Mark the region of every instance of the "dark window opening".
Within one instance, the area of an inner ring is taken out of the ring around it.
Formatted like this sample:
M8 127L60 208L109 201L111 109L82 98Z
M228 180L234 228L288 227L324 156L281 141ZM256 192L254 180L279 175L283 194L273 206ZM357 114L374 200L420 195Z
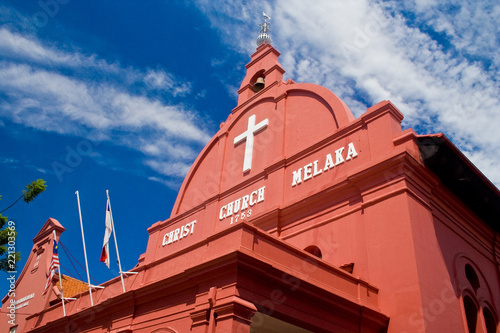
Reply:
M256 93L263 89L265 86L265 81L264 70L261 70L254 75L250 81L250 83L254 92Z
M476 332L477 320L477 309L473 301L470 297L466 296L465 296L463 301L464 305L467 323L469 333L474 333Z
M304 250L309 253L321 259L322 257L322 253L320 249L316 246L314 245L313 245L306 247Z
M471 265L467 264L465 267L465 269L466 277L474 290L474 292L478 292L476 291L479 289L480 285L478 277L475 271Z
M496 329L497 325L496 321L491 311L487 308L483 308L483 314L484 320L486 327L486 332L489 333L494 333L498 331Z

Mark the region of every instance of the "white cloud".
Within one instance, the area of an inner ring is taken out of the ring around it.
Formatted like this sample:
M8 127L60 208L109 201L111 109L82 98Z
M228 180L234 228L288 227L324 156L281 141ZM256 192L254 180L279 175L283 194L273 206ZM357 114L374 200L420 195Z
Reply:
M146 74L144 81L148 87L147 88L160 90L171 91L174 96L184 96L191 92L191 87L190 83L181 83L180 85L176 85L174 76L162 70L149 70Z
M281 61L287 72L285 76L299 82L313 82L327 87L344 100L357 117L379 100L390 99L405 114L405 126L424 128L427 132L445 132L492 181L498 172L493 166L500 164L500 133L494 126L500 123L498 75L500 71L499 34L500 5L495 1L450 0L382 1L354 0L346 2L318 0L311 4L300 0L250 1L245 2L196 0L197 5L229 46L244 54L254 52L262 10L271 15L271 29L275 47L282 53ZM210 138L195 114L184 106L158 98L166 92L173 98L191 95L191 84L178 79L162 69L145 69L123 68L91 54L65 50L41 42L33 36L17 33L3 26L0 30L0 90L9 97L0 106L2 116L35 128L109 140L173 163L184 162L195 154L191 146L205 143ZM149 93L141 95L129 93L129 85L139 86ZM88 70L103 80L91 80L84 75ZM235 92L239 82L228 85ZM164 175L170 171L155 167Z
M491 154L488 150L484 149L480 150L476 150L472 149L463 149L462 151L466 157L473 161L476 167L487 176L490 181L498 187L498 184L500 184L500 174L498 171L498 161L497 156L491 156ZM485 173L489 171L489 174Z
M178 191L180 186L182 184L176 181L162 178L156 177L152 176L154 177L148 177L149 180L157 182L166 186L171 189L175 191Z
M21 161L13 158L7 157L0 157L0 164L3 164L5 168L6 167L10 168L15 169L21 168L26 169L26 168L34 170L41 173L48 173L47 169L40 168L26 161Z
M0 91L6 96L0 105L0 116L22 125L44 131L77 136L92 140L104 140L142 152L146 156L154 156L163 162L145 164L161 174L173 177L180 177L185 174L187 165L196 157L196 151L210 139L205 123L200 120L195 112L188 110L185 106L166 101L164 92L168 92L171 97L184 96L191 93L190 83L178 80L171 74L163 70L141 70L130 68L122 68L116 64L110 64L94 55L89 56L76 52L64 51L44 44L33 37L26 36L0 28L0 54L3 58L0 62ZM130 84L141 85L150 92L161 91L162 100L154 94L141 95L129 93ZM79 74L84 71L93 71L92 79ZM168 171L171 166L175 166L179 171Z
M340 2L326 0L310 3L299 0L279 0L271 4L273 45L284 55L280 59L289 77L298 82L311 82L326 86L344 100L357 117L370 106L382 100L389 99L404 113L406 126L425 128L430 132L444 132L465 152L469 146L475 147L475 154L469 154L472 161L481 167L484 173L500 185L494 165L500 164L500 132L494 128L500 121L500 91L498 81L499 56L498 23L500 16L500 4L492 1L478 1L458 0L442 2L429 1L407 2L392 1L378 2L358 0ZM199 7L225 36L225 40L245 53L249 47L253 51L258 30L239 23L250 11L254 15L247 20L261 19L257 1L251 1L231 9L223 9L229 2L216 2L198 1ZM415 23L410 23L403 15L405 10L412 10L416 15ZM217 13L220 9L227 15L225 21ZM434 30L434 35L425 29ZM441 32L445 36L436 38ZM360 96L367 102L360 102Z
M385 3L390 5L390 8L397 11L406 10L416 13L415 20L418 22L424 21L426 25L432 27L436 32L444 34L447 38L448 42L457 50L467 57L480 57L480 61L486 59L493 64L489 65L489 70L494 70L498 73L500 66L500 56L498 53L498 36L500 29L498 22L500 19L500 4L498 1L484 0L479 1L467 0L445 0L443 1L418 1L414 3L410 1L401 2L391 1Z
M20 163L20 161L12 158L4 157L0 157L0 164L15 164Z
M148 160L144 163L149 166L153 169L157 171L161 174L168 176L173 176L182 178L186 175L190 168L190 164L183 163L181 162L171 163L167 161L160 161L156 160Z
M178 159L187 161L195 159L198 153L198 151L192 148L184 142L173 142L166 140L162 138L153 138L149 137L147 138L139 138L138 146L140 144L140 150L144 152L146 155L159 157L166 156L174 156Z
M3 117L10 118L14 121L44 131L56 131L63 134L75 133L79 135L85 135L85 127L98 129L104 132L116 129L137 131L142 129L146 129L163 137L170 137L184 140L190 142L205 143L211 137L195 123L195 115L185 110L180 106L170 106L142 96L135 96L118 90L114 87L103 83L87 83L55 73L33 68L27 65L8 64L0 63L0 89L10 97L11 101L10 106L4 106L0 111Z
M0 29L0 55L6 58L16 59L22 61L27 61L43 65L60 66L78 68L82 67L87 68L91 67L106 72L118 72L120 69L117 64L108 64L105 60L99 59L94 55L88 56L76 52L72 53L59 50L53 47L42 44L32 36L19 34L11 31L4 27Z
M221 32L221 37L225 40L227 44L247 53L255 51L255 42L248 44L249 38L255 40L256 34L253 34L254 31L259 31L259 26L262 16L255 15L264 11L272 16L272 7L268 1L242 1L223 0L219 1L205 0L196 0L197 5L207 16L210 20L213 27Z
M85 77L89 71L106 77L108 81L113 80L116 85L124 83L129 86L135 84L144 85L146 89L159 91L167 93L174 97L180 96L181 97L191 93L191 83L180 80L170 73L168 73L161 69L155 70L150 69L143 71L129 67L123 69L118 63L110 63L94 54L88 55L82 54L77 51L71 52L64 50L58 49L53 46L43 44L33 36L13 32L4 27L0 29L0 56L13 62L27 64L48 70L52 70L60 68L66 69L70 69L76 73L81 77Z

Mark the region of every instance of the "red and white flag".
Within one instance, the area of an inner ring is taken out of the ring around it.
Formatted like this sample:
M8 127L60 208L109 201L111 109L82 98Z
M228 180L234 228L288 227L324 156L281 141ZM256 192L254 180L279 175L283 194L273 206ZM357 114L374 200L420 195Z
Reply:
M49 269L49 274L47 279L45 288L42 294L44 296L47 292L52 284L52 280L54 275L57 271L59 268L59 261L57 249L57 242L54 238L53 243L53 253L51 263Z
M108 197L106 208L105 229L105 233L104 238L100 261L105 263L106 264L108 268L110 268L109 253L109 239L111 235L112 231L113 233L111 218L112 220L110 202Z

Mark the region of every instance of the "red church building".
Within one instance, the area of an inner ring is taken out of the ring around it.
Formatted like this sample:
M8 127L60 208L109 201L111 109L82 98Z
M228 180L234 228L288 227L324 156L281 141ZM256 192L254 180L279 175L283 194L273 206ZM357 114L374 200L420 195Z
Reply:
M2 312L8 312L11 304L31 315L17 315L17 327L1 321L0 330L37 333L70 332L156 333L297 332L497 332L500 313L500 192L443 134L419 135L410 129L402 130L403 114L389 101L379 102L356 119L346 104L328 89L314 84L283 81L284 70L278 60L280 54L271 44L264 25L257 49L246 66L246 75L238 92L238 103L193 164L182 185L170 218L150 225L148 245L133 271L138 273L124 277L125 292L119 277L102 284L101 290L79 292L66 302L64 315L56 276L49 294L42 296L52 255L53 229L59 236L65 229L56 221L50 218L34 240L33 250L17 283L18 295L25 299L13 301L7 295L3 300Z

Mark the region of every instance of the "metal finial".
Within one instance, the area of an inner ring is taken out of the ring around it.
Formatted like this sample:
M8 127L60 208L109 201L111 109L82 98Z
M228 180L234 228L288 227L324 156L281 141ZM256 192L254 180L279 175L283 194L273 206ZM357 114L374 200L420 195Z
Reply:
M271 31L269 27L270 25L271 24L267 21L271 19L271 17L264 12L263 13L264 18L265 22L259 26L261 26L261 33L268 33L266 32Z
M260 29L260 34L257 39L257 46L260 46L264 44L271 44L272 42L271 36L267 33L271 31L270 28L270 22L268 22L268 20L270 21L271 17L264 12L263 13L264 19L264 23L260 24L261 30Z

